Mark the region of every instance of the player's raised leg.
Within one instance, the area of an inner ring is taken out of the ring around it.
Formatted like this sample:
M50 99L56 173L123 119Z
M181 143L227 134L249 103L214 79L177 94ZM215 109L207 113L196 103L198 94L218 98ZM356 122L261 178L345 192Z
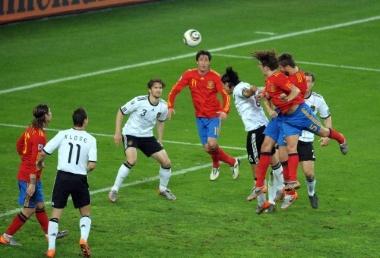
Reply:
M345 136L340 132L336 130L331 128L327 128L322 126L318 134L319 136L326 137L336 140L339 144L340 150L343 155L346 155L348 152L348 145Z

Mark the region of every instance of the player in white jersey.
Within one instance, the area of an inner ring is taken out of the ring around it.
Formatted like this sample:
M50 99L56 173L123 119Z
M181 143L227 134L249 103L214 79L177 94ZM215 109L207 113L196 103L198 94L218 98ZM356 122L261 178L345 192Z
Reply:
M128 175L130 171L137 161L137 149L139 149L148 157L152 157L160 163L159 176L160 180L159 185L159 194L169 200L176 200L175 196L168 187L169 180L171 176L171 163L167 154L162 145L162 140L164 128L164 123L167 118L168 112L168 108L166 102L161 98L163 89L165 85L163 81L159 79L152 79L147 84L149 93L148 95L136 97L128 102L119 109L116 116L114 141L117 145L123 140L126 159L119 169L113 186L108 196L111 202L116 202L118 192L124 180ZM121 131L121 124L125 115L130 115L123 129ZM153 135L153 129L157 123L157 131L158 141Z
M297 146L299 157L300 163L306 179L308 194L310 202L312 208L317 209L318 207L318 197L315 191L316 180L315 179L314 165L315 159L313 144L314 138L314 134L310 132L304 130L301 135ZM312 91L315 81L315 76L311 73L305 73L307 84L307 90L305 94L305 103L310 106L316 116L318 114L323 121L324 125L328 128L332 128L332 120L329 108L322 96ZM329 141L329 137L321 137L320 141L322 146L327 146Z
M248 160L251 165L252 174L254 179L257 164L259 160L260 150L262 144L265 136L264 133L268 120L261 105L256 96L258 90L256 86L252 86L248 83L240 81L237 73L230 67L228 67L224 75L222 75L221 79L224 85L226 92L233 95L235 106L241 118L247 133L246 144L246 148L248 156ZM269 183L269 200L271 207L267 210L270 212L274 211L276 196L277 192L281 192L283 188L283 183L282 166L278 159L277 155L272 155L272 163L273 176ZM254 180L251 194L247 198L248 201L254 200L255 196L254 192L255 180ZM274 148L272 154L274 154L275 150Z
M52 195L52 204L53 208L51 217L48 227L48 250L46 254L49 257L55 257L55 242L58 231L58 223L63 211L66 206L68 198L71 195L75 209L78 208L81 216L79 223L81 235L79 243L83 257L90 257L90 249L87 242L91 227L90 208L90 196L88 188L87 177L88 172L94 170L96 166L97 156L97 148L96 139L91 135L85 131L88 123L88 119L86 111L82 108L79 108L74 111L72 116L74 127L69 129L58 132L46 145L43 149L37 162L37 167L43 167L45 156L52 154L58 147L58 157L57 174Z

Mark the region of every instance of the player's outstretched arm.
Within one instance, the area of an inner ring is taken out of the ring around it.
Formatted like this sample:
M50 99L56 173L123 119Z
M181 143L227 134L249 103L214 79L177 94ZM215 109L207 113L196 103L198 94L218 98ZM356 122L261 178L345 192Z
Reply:
M173 114L174 116L175 112L174 108L169 108L168 111L167 119L168 117L169 121L172 117Z
M120 110L118 110L115 121L115 128L114 141L116 145L120 144L122 140L121 125L122 125L123 117L124 116Z
M323 124L324 122L325 127L330 128L332 128L332 117L330 116L325 119L323 119ZM329 144L330 138L326 137L321 137L320 140L320 144L323 148L323 146L327 146Z

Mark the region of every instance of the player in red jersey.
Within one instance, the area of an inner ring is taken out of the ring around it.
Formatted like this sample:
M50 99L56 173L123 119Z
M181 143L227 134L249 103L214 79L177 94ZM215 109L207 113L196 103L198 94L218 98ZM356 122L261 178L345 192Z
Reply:
M286 113L293 108L293 106L303 102L303 98L299 96L300 90L290 82L286 76L278 70L278 62L274 51L261 51L254 53L254 57L259 60L258 66L266 78L265 87L262 93L265 101L269 101L271 105L264 105L267 106L273 106L277 108L278 112ZM266 172L271 160L271 152L276 142L283 142L282 137L281 133L282 116L272 117L272 118L264 132L265 136L264 141L261 147L261 153L256 173L256 184L255 191L258 202L256 213L261 214L265 209L269 208L270 204L266 200L265 194L266 190L264 183Z
M299 160L297 150L298 137L304 128L318 135L335 139L339 144L342 154L348 153L348 147L344 136L335 130L323 127L310 108L304 102L303 96L300 89L291 83L285 75L278 70L278 61L274 51L262 51L255 52L253 56L259 61L259 66L266 79L263 95L275 106L279 113L278 118L272 119L264 132L266 136L261 149L261 154L257 170L256 177L257 178L255 191L257 195L258 203L258 207L256 211L259 214L270 206L264 196L266 189L264 183L266 172L271 160L271 155L270 151L276 142L281 145L286 139L286 146L289 157L288 161L289 177L295 177ZM287 190L294 190L297 186L297 181L287 183ZM292 199L298 198L296 192ZM282 208L286 208L290 205L282 205Z
M40 104L35 107L33 111L34 118L31 125L26 129L18 140L16 145L17 151L21 158L21 162L17 176L19 189L20 190L18 202L23 207L20 212L16 215L4 234L0 235L0 244L7 245L20 245L14 240L13 236L34 213L45 235L47 234L48 226L48 218L44 206L44 198L41 181L41 170L36 168L36 163L39 152L43 148L46 143L46 137L44 129L52 119L52 114L48 106L43 104ZM62 231L58 237L63 237L68 232Z
M174 104L177 94L181 92L184 87L189 86L195 111L196 120L200 139L205 151L211 156L213 163L212 170L210 176L210 180L216 180L219 175L219 161L222 161L230 165L233 179L237 178L239 174L239 160L224 152L217 142L221 124L221 119L226 119L230 106L230 98L227 92L225 91L219 74L210 69L211 54L208 51L202 50L196 54L197 68L191 69L184 72L180 78L172 88L168 96L169 120L174 112ZM218 92L223 98L223 106L219 103L217 96Z
M287 146L279 144L279 156L284 168L284 173L283 171L285 186L285 197L281 207L284 208L288 208L297 199L298 195L296 189L300 187L300 183L297 179L297 170L289 171L287 164L288 162L288 157ZM290 82L298 88L299 88L301 96L305 96L307 89L307 84L306 77L304 73L296 64L292 56L287 53L282 53L278 58L279 67L282 72L287 75ZM292 187L287 186L291 185Z

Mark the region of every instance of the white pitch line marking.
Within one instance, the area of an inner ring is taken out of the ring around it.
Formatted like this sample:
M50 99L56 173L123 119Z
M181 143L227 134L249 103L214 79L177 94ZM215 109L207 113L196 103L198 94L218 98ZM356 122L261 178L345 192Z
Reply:
M207 164L200 165L188 168L183 169L173 172L172 171L172 176L175 176L185 174L209 167L211 167L211 163L207 163ZM155 181L159 179L159 176L154 176L152 177L144 178L140 180L138 180L128 183L122 185L121 188L137 185L143 184L149 182ZM16 213L20 211L20 208L16 208L5 212L4 213L0 213L0 218L10 215L16 214ZM105 192L110 191L111 187L105 187L107 188L103 188L92 191L90 191L90 195L92 195ZM51 203L50 201L46 201L44 205L50 205ZM246 155L245 155L237 157L238 158L242 158L246 157Z
M304 61L297 61L299 60L295 61L300 64L312 65L317 66L328 67L337 68L354 70L369 71L376 72L380 72L380 69L375 68L361 67L344 65L340 65L323 63L314 62ZM218 56L231 58L242 59L253 59L252 57L236 55L224 54L220 54L218 53L213 55Z
M181 55L165 58L154 60L128 65L87 73L45 81L21 86L18 86L3 90L0 90L0 95L18 91L40 87L57 83L68 81L75 80L98 75L119 71L150 65L155 64L167 62L194 56L194 53L189 53ZM277 35L266 38L256 40L248 41L236 44L233 44L222 47L211 49L208 50L211 52L219 52L225 50L266 42L288 38L323 31L331 30L374 21L379 20L380 16L374 16L367 18L331 25L314 28L300 31Z
M257 31L254 32L257 34L271 35L275 35L277 33L271 32Z
M166 143L182 145L198 146L202 146L202 144L198 143L194 143L178 141L169 140L165 140L162 142ZM4 123L0 123L0 126L4 127L19 128L26 128L26 126L22 125L10 124ZM98 133L88 132L91 134L96 136L107 137L113 137L113 135L112 134ZM225 146L221 145L220 147L227 149L238 150L245 150L245 148L239 147L229 146ZM63 129L45 128L46 131L50 131L57 132Z

